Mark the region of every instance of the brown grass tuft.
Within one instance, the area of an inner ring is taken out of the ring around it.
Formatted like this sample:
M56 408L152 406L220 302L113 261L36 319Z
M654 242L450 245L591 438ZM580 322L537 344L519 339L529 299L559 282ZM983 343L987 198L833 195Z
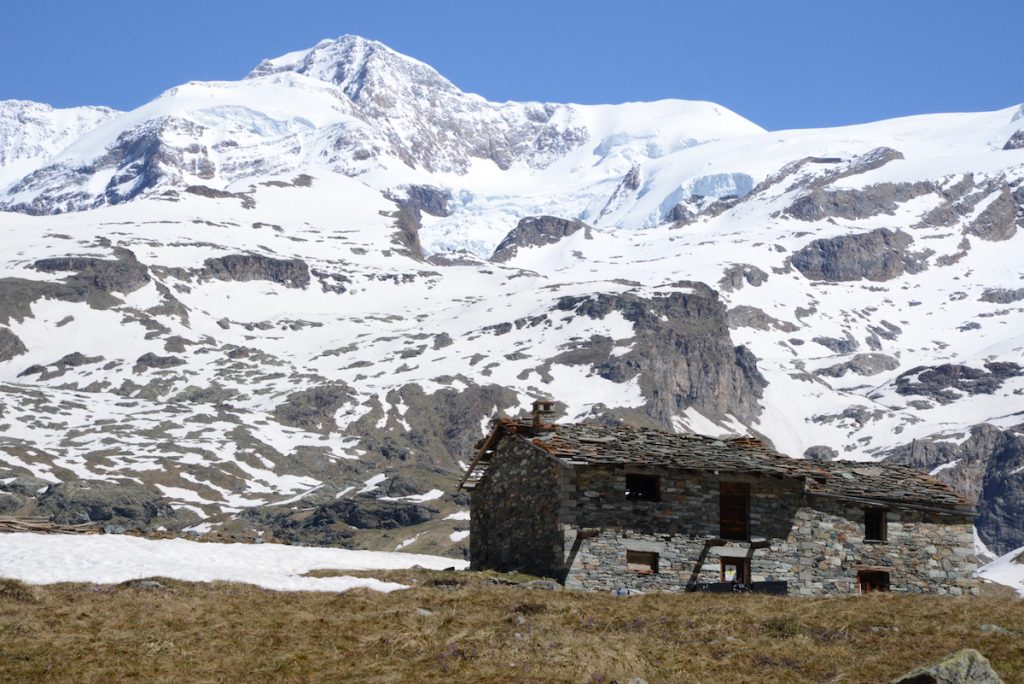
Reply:
M29 603L35 603L39 600L34 589L30 586L18 580L0 578L0 602Z

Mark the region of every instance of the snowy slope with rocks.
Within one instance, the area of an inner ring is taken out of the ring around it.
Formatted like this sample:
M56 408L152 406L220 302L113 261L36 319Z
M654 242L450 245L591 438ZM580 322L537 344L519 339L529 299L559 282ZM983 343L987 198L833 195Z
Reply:
M69 521L100 520L111 526L164 527L230 538L265 536L307 543L451 553L465 548L465 498L452 485L492 417L523 411L536 396L554 396L565 420L614 420L707 433L762 435L793 457L899 460L930 471L978 501L980 537L998 554L1024 544L1024 236L1024 107L977 114L928 115L833 129L769 132L713 103L677 101L598 106L490 102L459 90L431 68L371 41L349 36L261 63L241 82L185 83L132 112L74 119L65 143L46 150L21 141L44 139L46 121L0 127L0 148L32 168L3 165L0 279L0 512L33 511Z

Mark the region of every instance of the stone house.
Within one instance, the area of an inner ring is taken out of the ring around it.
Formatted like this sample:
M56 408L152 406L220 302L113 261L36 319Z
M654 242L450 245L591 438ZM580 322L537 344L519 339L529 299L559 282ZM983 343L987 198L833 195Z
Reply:
M501 419L481 445L461 485L471 489L471 569L515 570L558 579L568 587L593 590L718 591L739 589L808 595L856 593L875 590L959 595L976 592L972 505L936 479L910 468L858 462L821 463L787 458L751 437L726 440L690 434L672 434L637 427L582 424L544 425L540 411L550 409L550 402L537 402L533 421Z

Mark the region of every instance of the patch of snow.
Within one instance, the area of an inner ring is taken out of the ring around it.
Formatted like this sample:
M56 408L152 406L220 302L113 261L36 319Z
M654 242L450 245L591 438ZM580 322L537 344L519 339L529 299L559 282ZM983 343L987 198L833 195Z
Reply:
M315 578L301 576L313 569L326 569L359 571L410 568L417 565L429 569L466 568L466 561L427 555L288 546L276 544L235 544L203 543L181 539L153 540L123 535L55 535L12 533L3 536L4 553L0 555L0 576L37 584L67 582L112 583L157 576L196 582L228 581L245 583L282 591L344 591L351 588L364 587L380 591L402 589L403 585L366 578L342 577Z

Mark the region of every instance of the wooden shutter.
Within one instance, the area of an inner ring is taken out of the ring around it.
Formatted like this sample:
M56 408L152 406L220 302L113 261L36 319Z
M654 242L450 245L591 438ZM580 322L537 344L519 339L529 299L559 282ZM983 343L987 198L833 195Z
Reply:
M749 519L750 487L749 483L720 482L720 536L725 539L744 540L749 540Z

